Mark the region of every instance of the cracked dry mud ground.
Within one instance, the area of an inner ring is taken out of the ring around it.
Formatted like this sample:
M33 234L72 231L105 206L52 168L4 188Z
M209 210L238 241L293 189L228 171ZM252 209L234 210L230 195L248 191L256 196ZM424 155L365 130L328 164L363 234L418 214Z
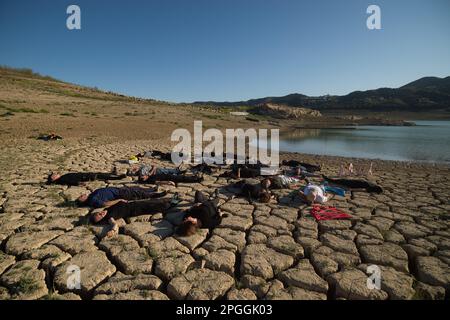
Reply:
M71 201L83 192L108 185L132 185L131 178L109 183L91 182L85 187L48 186L43 183L49 170L72 171L109 171L117 161L144 150L164 149L165 142L137 141L132 143L102 142L90 139L50 142L22 140L2 146L0 188L0 299L442 299L449 296L450 282L450 222L449 218L450 172L449 167L381 161L374 161L374 180L386 190L380 195L354 192L343 198L336 198L329 203L351 214L353 219L316 222L309 214L309 208L289 196L290 190L276 191L277 199L268 204L250 204L243 198L228 200L231 193L224 187L231 181L207 175L202 184L180 184L176 187L166 187L170 194L178 191L183 201L163 219L162 213L132 218L115 238L102 238L104 229L85 222L90 209L75 207ZM211 194L217 187L220 191L221 209L226 215L219 227L209 234L203 230L188 239L173 235L174 229L181 220L180 212L191 205L195 189ZM342 158L286 154L282 158L293 158L322 163L324 173L335 174ZM367 265L377 264L381 270L381 290L368 290L367 285ZM81 272L81 289L69 290L66 285L70 265L79 265ZM354 164L368 164L368 161L352 159ZM117 164L119 171L128 168L126 164ZM166 166L171 164L145 159Z

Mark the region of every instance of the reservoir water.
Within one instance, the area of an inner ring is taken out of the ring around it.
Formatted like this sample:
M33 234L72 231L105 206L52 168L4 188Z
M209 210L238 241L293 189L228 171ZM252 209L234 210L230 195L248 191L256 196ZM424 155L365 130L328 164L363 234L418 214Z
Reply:
M375 159L409 161L444 162L450 164L450 121L415 121L416 126L362 126L325 129L297 129L286 133L280 132L280 151L298 152L302 153Z

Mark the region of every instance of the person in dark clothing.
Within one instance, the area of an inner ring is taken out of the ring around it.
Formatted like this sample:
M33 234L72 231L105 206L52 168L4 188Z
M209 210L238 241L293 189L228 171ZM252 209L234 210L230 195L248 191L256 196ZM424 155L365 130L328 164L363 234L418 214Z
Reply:
M174 200L176 198L163 198L161 199L149 199L137 201L130 201L122 200L111 206L102 211L97 212L92 215L92 220L94 223L98 223L102 221L107 221L111 218L116 219L123 219L137 216L147 214L151 214L159 212L164 212L176 203Z
M247 161L244 165L235 163L234 165L243 166L250 169L259 170L262 168L267 168L270 166L268 165L262 164L259 160L255 163L250 163L249 160L245 160Z
M205 163L201 163L197 165L191 167L191 170L194 172L204 173L210 175L212 175L214 170L214 173L218 169L214 167Z
M319 165L315 165L295 160L283 160L282 163L282 165L293 167L304 167L308 172L312 172L321 171L321 166Z
M185 212L186 214L182 223L177 229L177 233L181 236L190 236L196 233L199 228L213 229L220 224L221 220L221 216L218 208L218 204L219 200L216 196L213 200L209 200L202 192L196 190L195 196L195 200L196 204Z
M152 157L157 157L161 159L162 160L171 161L171 152L163 152L158 150L154 150L150 152L150 153Z
M249 165L233 164L231 167L231 171L224 172L224 173L220 175L220 177L241 178L255 178L261 175L261 171L260 168L250 167Z
M157 188L126 187L119 188L114 187L108 187L104 188L100 188L89 194L84 194L78 197L77 201L79 204L86 205L96 208L109 207L117 203L121 200L139 200L162 197L166 195L166 192L156 193Z
M36 139L40 140L48 141L53 140L60 140L64 139L60 136L53 133L49 133L51 134L46 135L48 134L41 135Z
M84 173L80 172L81 173L69 173L62 175L56 173L52 173L48 176L47 180L47 184L56 184L73 186L77 186L86 182L91 181L100 180L104 181L111 180L120 180L125 178L126 176L125 174L119 175L111 173L91 172Z
M269 202L272 197L268 189L264 188L263 184L259 183L252 183L247 180L242 180L232 185L232 187L239 190L237 194L238 196L242 196L247 198L250 203L253 203L253 200L256 199L263 203Z
M381 194L383 191L382 187L379 186L371 182L365 180L351 179L344 179L340 178L338 179L330 178L324 175L321 176L328 182L328 183L339 186L351 189L355 191L362 189L370 193L376 193Z
M156 184L160 184L169 182L176 183L198 183L203 181L203 177L197 175L191 176L180 174L168 174L160 173L162 174L157 174L146 176L141 177L139 178L139 182L144 183Z
M150 153L152 157L157 157L161 160L170 161L172 161L172 153L170 152L163 152L156 150L154 150L150 152ZM189 156L189 154L184 154L181 152L179 152L178 155L181 158Z
M119 223L123 223L123 219L130 217L133 217L146 214L150 214L160 212L164 213L165 211L179 203L180 201L177 192L172 198L154 199L149 199L129 202L125 200L121 200L112 206L104 210L94 213L91 217L91 221L96 224L106 222L110 225L111 229L107 232L106 236L109 237L116 235L119 231Z

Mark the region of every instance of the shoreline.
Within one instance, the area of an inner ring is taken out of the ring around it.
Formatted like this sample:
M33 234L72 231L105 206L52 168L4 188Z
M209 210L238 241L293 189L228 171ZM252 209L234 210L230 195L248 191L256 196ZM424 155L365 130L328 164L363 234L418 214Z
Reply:
M58 141L45 142L30 138L13 138L6 140L2 140L5 144L4 149L7 153L7 149L16 147L22 145L26 145L33 144L45 146L47 144L58 144L63 145L91 143L95 140L99 145L118 144L126 144L135 145L142 144L157 145L164 151L169 152L175 143L171 142L169 138L145 139L125 139L118 141L113 137L108 137L87 138L69 138ZM320 159L320 161L330 161L334 162L338 161L343 162L364 162L368 163L372 162L387 165L399 165L407 167L415 166L424 167L422 166L433 168L439 167L446 168L450 168L450 162L444 162L429 160L405 160L391 159L369 158L350 156L345 156L308 153L292 151L279 150L280 160L291 156L296 159L301 158L315 159ZM136 153L138 153L145 150L136 149ZM8 147L6 144L13 145Z
M350 156L329 155L323 154L313 154L297 152L287 151L280 151L280 154L294 155L298 155L298 157L306 156L309 157L318 157L335 158L336 160L340 160L348 162L351 160L357 161L372 162L376 162L383 163L381 162L403 164L408 166L413 165L424 165L432 167L441 166L450 168L450 162L445 162L430 160L409 160L387 159L373 158L369 158Z

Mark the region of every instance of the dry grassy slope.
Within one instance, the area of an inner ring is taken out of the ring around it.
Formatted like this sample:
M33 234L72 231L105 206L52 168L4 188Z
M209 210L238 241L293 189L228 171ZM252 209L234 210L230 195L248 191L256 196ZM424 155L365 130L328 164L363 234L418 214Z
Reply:
M169 138L171 131L178 127L191 128L195 119L202 119L205 127L229 128L255 126L255 123L231 116L227 113L223 113L196 106L176 105L161 101L138 99L62 82L48 77L44 77L28 72L24 72L10 69L0 68L0 139L21 138L36 136L40 133L54 132L67 138L72 137L80 138L89 137L110 137L127 139Z

